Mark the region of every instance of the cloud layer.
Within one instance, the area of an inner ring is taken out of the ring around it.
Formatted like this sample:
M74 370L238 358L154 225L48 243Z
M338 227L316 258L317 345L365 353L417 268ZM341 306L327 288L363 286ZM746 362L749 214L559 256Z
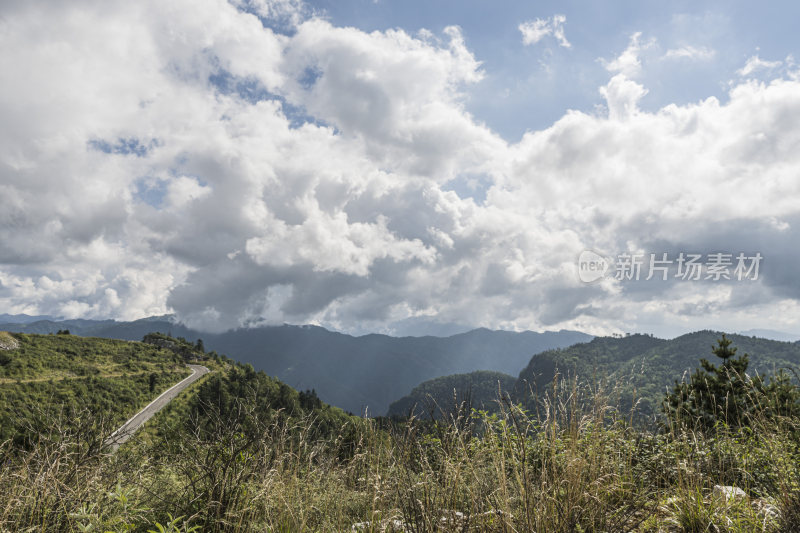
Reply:
M748 78L732 84L727 101L707 100L645 113L639 103L648 91L637 79L643 67L641 51L652 43L634 34L627 49L602 62L610 72L607 84L599 88L602 105L591 112L570 111L549 127L509 143L466 112L465 95L485 74L458 27L412 35L401 30L368 33L335 26L294 1L195 2L11 3L0 10L0 66L7 81L0 88L0 303L5 311L129 319L172 311L195 328L214 330L271 322L313 322L353 331L390 329L394 323L421 316L448 323L530 329L569 327L596 332L720 325L798 329L800 285L793 271L800 258L796 228L800 220L800 83L791 71L767 82ZM576 261L585 248L605 252L760 251L765 258L762 279L748 283L580 283ZM521 25L527 43L551 34L565 47L562 17ZM712 59L712 51L687 46L666 56ZM739 71L742 76L774 66L756 56Z

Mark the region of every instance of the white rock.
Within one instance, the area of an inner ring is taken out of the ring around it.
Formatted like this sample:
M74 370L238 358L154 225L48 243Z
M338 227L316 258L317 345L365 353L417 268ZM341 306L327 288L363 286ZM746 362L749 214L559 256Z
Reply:
M713 489L713 495L714 499L721 500L727 503L730 502L739 502L747 499L747 494L741 489L737 487L729 486L715 485Z
M0 350L13 350L19 348L19 343L13 336L6 332L0 332Z
M464 513L457 511L447 511L444 516L440 517L440 524L443 526L454 525L458 525L462 524L465 518Z
M402 520L396 519L387 519L382 521L378 525L379 531L387 533L402 533L406 531L406 525ZM351 532L361 532L369 530L372 526L372 522L366 521L368 522L361 522L353 524L351 527Z

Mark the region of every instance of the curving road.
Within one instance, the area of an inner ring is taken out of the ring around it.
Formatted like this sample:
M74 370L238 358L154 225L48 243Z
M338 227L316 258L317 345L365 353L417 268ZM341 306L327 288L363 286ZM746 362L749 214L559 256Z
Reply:
M208 368L200 365L186 365L192 370L192 374L165 391L149 404L126 422L118 429L111 434L108 439L104 442L104 446L109 447L115 452L119 445L127 441L143 424L164 407L182 391L205 374L209 372Z

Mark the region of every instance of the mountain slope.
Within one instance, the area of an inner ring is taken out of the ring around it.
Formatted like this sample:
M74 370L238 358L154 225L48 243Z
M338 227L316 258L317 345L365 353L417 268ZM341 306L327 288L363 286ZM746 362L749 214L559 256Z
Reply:
M59 419L77 427L82 422L103 426L110 433L165 391L191 374L186 362L201 360L201 364L213 370L211 375L204 377L187 389L178 406L169 405L152 430L157 430L169 418L183 420L213 411L224 420L247 404L261 417L309 417L315 421L315 429L320 434L327 434L349 418L342 410L325 404L311 391L299 391L245 364L237 363L216 354L205 356L188 343L163 335L147 335L147 343L70 335L11 334L0 331L0 444L9 438L23 447L28 439L48 430L49 421Z
M22 334L10 335L5 332L3 345L11 347L0 351L0 442L9 439L23 439L51 416L59 414L76 419L84 409L90 410L99 423L101 418L111 427L119 425L165 390L189 374L183 360L171 352L141 343L66 335L40 335Z
M456 374L437 378L424 382L417 386L407 395L392 403L388 411L387 416L405 416L412 413L417 417L428 417L432 415L437 418L445 414L454 412L464 401L468 407L493 412L497 410L497 402L499 394L512 391L517 379L511 375L490 371L478 371L467 374Z
M715 359L710 350L722 333L706 330L683 335L669 341L645 335L633 335L625 337L598 337L587 343L575 345L565 349L550 350L533 357L526 368L520 373L515 388L515 399L529 405L538 392L544 391L552 382L555 375L577 377L581 381L593 383L605 378L622 392L620 404L627 408L637 401L637 409L645 415L658 412L664 394L674 383L698 367L700 358ZM800 367L800 344L732 334L729 337L738 349L737 355L748 353L750 357L749 373L771 374L780 367Z
M525 332L519 333L478 330L450 337L410 337L396 338L383 335L349 336L315 327L283 326L236 331L208 340L208 346L216 346L239 359L275 375L298 388L315 388L322 399L353 412L360 413L366 408L372 415L385 414L391 401L398 398L423 381L444 375L487 369L516 375L532 355L544 349L568 345L578 340L586 340L587 336L575 332L539 333Z
M234 330L219 334L204 334L171 322L168 317L155 317L131 322L95 321L48 321L0 326L12 331L51 332L66 328L75 333L101 337L140 340L148 332L159 331L192 340L202 338L207 349L225 353L237 360L254 366L298 389L315 389L322 400L354 413L384 414L392 401L401 397L421 382L441 376L487 369L515 375L526 365L532 355L542 351L588 341L592 336L572 331L546 332L542 333L494 331L479 329L448 337L393 337L375 334L355 337L314 326L271 326Z

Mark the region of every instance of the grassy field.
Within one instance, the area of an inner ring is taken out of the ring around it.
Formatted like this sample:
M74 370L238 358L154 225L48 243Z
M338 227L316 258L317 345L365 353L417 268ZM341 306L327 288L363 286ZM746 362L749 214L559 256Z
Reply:
M213 357L214 372L151 420L147 431L110 455L92 444L108 429L89 423L90 416L68 419L54 412L33 447L22 450L7 441L0 450L0 531L157 531L350 532L354 531L473 532L795 532L800 528L800 418L777 415L766 406L753 412L748 427L728 427L723 420L711 430L698 431L689 420L672 420L660 427L640 426L614 404L619 392L572 380L553 382L533 413L506 402L495 413L455 411L452 417L436 422L362 420L322 404L313 394L298 392L248 366Z
M15 457L6 446L6 466L0 473L0 522L8 531L20 526L68 531L158 531L158 524L170 531L188 531L194 525L202 531L498 531L572 532L576 531L701 532L795 531L800 517L800 475L794 421L781 419L747 431L724 429L703 437L689 431L648 432L631 427L594 396L589 401L576 386L561 392L542 419L534 419L511 407L492 417L476 414L439 425L430 433L410 423L387 430L370 421L348 419L330 434L314 436L315 416L258 418L249 402L236 402L242 418L210 412L184 423L160 415L161 433L134 442L113 456L90 450L81 429L63 421L29 453ZM715 484L741 488L743 496L727 498L713 495Z

